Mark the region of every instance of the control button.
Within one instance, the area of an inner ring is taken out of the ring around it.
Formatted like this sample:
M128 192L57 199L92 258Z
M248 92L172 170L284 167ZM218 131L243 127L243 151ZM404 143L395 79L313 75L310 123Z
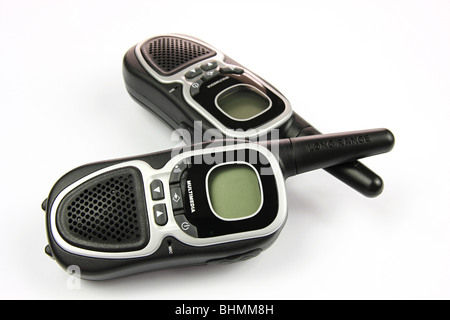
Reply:
M185 216L181 214L182 215L175 215L175 218L176 222L181 229L182 230L187 234L193 237L198 237L198 235L197 228L188 221Z
M195 68L190 70L185 74L186 79L187 78L188 79L192 79L202 74L202 70L199 68Z
M155 222L159 225L162 226L166 224L168 220L166 207L165 204L161 203L163 204L157 204L153 206L153 210Z
M171 195L171 201L173 210L184 209L183 201L182 197L181 188L179 187L173 187L170 189Z
M181 176L183 173L188 167L188 165L183 161L182 161L177 164L174 167L171 173L169 181L171 183L179 183L181 179Z
M155 180L151 182L150 186L151 192L151 196L153 200L160 200L164 199L164 194L163 185L161 181L159 180Z
M198 80L192 84L190 89L190 93L192 97L197 96L195 95L199 94L201 85L204 83L203 82L202 80Z
M202 65L201 64L201 68L205 71L208 71L213 69L217 67L218 65L216 61L211 61L213 62L208 62Z
M207 81L219 75L220 73L216 70L210 70L212 71L207 71L202 77L201 79L204 81Z
M234 67L222 67L224 68L220 68L220 72L226 74L240 74L244 73L244 70L242 68Z
M43 211L46 211L47 210L48 202L48 198L47 198L42 202L41 207Z
M45 250L44 250L47 255L53 259L54 259L54 257L51 249L49 245L48 244L45 248Z

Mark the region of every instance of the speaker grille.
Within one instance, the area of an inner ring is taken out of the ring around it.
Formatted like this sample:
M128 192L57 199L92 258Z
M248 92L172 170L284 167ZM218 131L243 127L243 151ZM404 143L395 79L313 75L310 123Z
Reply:
M85 182L67 194L58 208L57 215L57 227L60 234L66 241L75 246L96 251L130 251L142 249L148 242L149 236L148 218L141 174L136 168L128 167L108 172Z
M200 60L210 57L216 54L213 50L195 42L181 38L169 36L164 37L159 37L151 39L144 43L141 48L141 51L146 61L160 74L167 75L173 74Z

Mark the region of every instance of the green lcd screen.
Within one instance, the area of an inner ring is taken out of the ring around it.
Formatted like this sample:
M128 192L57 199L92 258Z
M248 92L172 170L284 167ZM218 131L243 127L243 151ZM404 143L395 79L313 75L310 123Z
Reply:
M261 92L250 86L244 85L239 85L226 90L219 95L217 99L217 106L228 116L233 119L241 121L247 120L255 117L262 113L270 107L270 100Z
M256 214L262 206L262 193L259 178L254 168L246 164L236 163L232 164L220 165L212 169L208 176L207 180L209 203L215 214L220 218L226 220L238 220L250 217Z

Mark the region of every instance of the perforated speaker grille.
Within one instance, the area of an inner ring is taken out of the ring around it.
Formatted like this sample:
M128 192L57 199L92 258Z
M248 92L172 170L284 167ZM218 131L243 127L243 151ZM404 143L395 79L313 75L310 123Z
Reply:
M148 218L141 174L136 168L126 167L105 173L87 181L68 193L61 202L57 211L57 225L58 231L67 242L75 246L91 250L102 251L130 251L142 249L149 242L149 235Z
M182 38L170 36L151 38L141 46L141 51L146 61L160 74L167 75L173 74L200 60L210 57L216 54L214 50L193 41L187 40Z

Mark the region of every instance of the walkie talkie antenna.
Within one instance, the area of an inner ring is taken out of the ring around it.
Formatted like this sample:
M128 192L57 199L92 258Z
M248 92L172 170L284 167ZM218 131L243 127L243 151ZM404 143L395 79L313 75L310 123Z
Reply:
M382 193L384 186L382 178L376 173L359 161L357 159L352 161L325 168L324 170L366 197L376 197ZM294 113L293 122L287 137L301 137L313 135L318 135L322 133L297 114Z
M395 141L394 135L387 129L372 129L367 130L309 136L286 139L272 142L268 142L267 146L274 151L274 143L279 143L278 158L286 178L305 172L337 165L362 158L388 152L393 148Z

